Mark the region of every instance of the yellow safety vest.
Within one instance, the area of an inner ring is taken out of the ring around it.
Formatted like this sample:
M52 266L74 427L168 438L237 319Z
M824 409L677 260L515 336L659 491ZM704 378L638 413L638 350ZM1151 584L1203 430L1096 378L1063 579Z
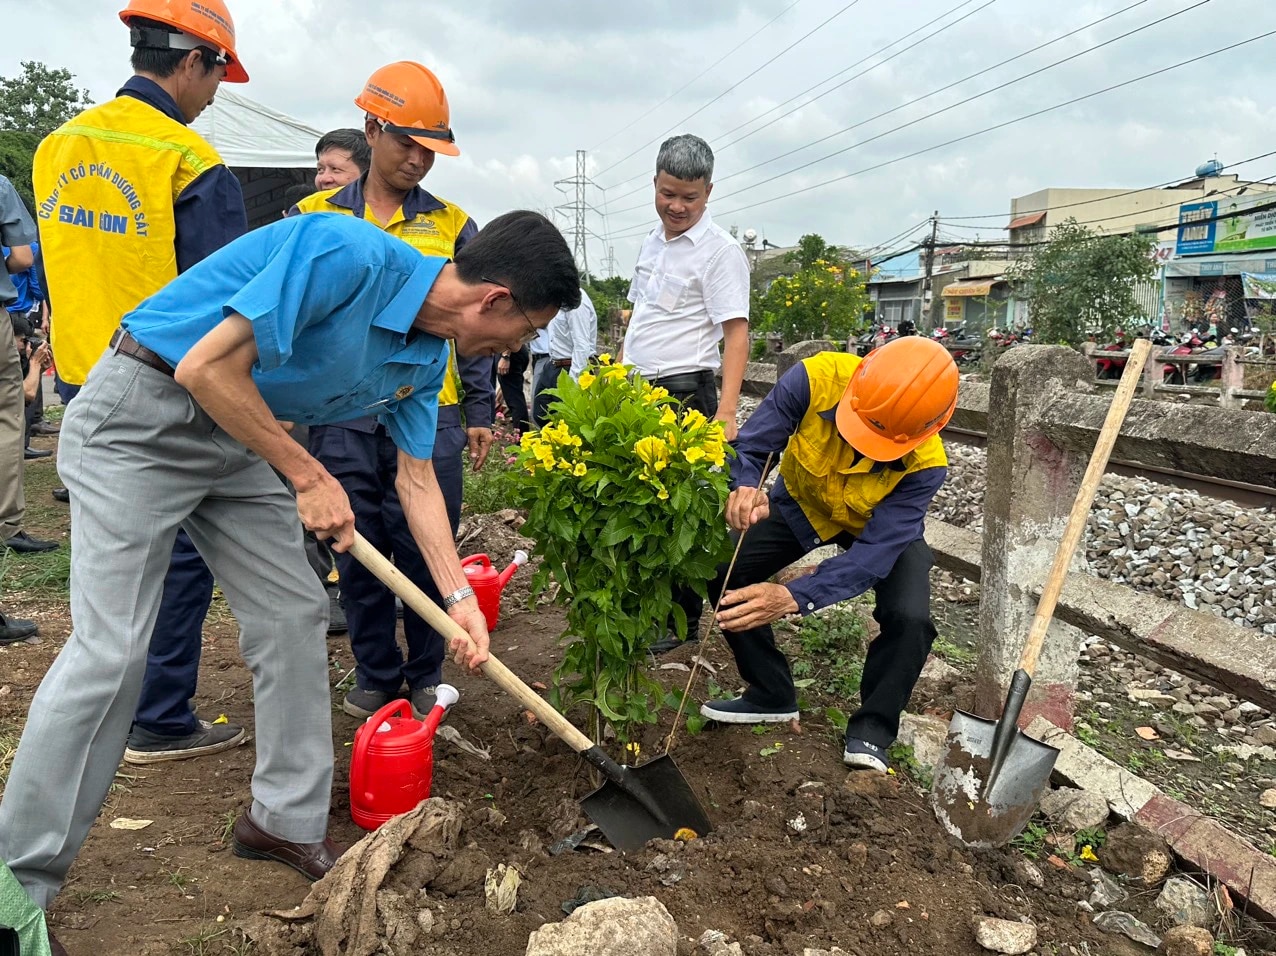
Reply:
M73 385L83 384L91 367L99 360L122 316L177 276L174 205L186 188L205 171L223 163L217 152L194 131L134 97L124 95L83 112L54 131L41 142L34 159L33 181L44 261L56 313L51 342L60 378Z
M843 353L823 352L803 361L810 385L811 400L796 432L790 437L779 468L788 490L821 538L826 540L844 531L859 535L878 504L890 494L905 475L925 469L948 465L941 438L933 435L902 459L902 468L882 465L862 456L856 462L856 452L839 434L835 423L819 414L837 406L861 358Z
M377 225L389 234L401 239L425 255L453 258L455 254L455 242L470 217L456 205L434 196L444 207L417 214L411 221L405 218L402 206L395 212L388 224L380 224L370 206L365 205L362 218ZM347 187L338 187L313 194L298 202L295 207L302 213L325 212L354 215L356 210L327 201ZM455 343L449 342L448 371L438 399L439 406L457 405L459 401L459 374L455 359Z

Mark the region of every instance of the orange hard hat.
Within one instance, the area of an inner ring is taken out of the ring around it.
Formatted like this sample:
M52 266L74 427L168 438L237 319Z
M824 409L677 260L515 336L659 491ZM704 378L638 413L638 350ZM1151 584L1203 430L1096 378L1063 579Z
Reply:
M379 68L368 80L363 91L355 100L355 104L380 121L384 130L407 136L422 146L445 155L456 156L460 154L450 124L450 111L446 95L437 77L422 64L411 61L398 61Z
M235 30L232 16L222 0L129 0L128 6L118 14L124 23L131 26L131 20L136 17L150 19L169 26L213 49L226 59L226 82L247 82L249 78L239 59L235 49ZM170 39L168 49L194 49L190 47L174 46Z
M936 341L924 337L908 336L896 339L870 352L855 369L836 411L836 424L842 437L864 456L875 461L888 462L901 458L944 427L955 412L960 374L949 352Z

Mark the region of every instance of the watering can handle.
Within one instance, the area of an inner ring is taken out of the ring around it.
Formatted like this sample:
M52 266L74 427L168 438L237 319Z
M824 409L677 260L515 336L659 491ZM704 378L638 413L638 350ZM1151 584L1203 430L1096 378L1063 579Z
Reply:
M1090 509L1110 456L1140 380L1142 369L1153 346L1148 339L1138 339L1131 350L1117 389L1100 432L1056 551L1053 566L1040 596L1030 631L1020 658L1019 669L1031 677L1035 669L1047 631L1074 553L1083 534Z
M460 563L463 568L475 564L479 564L487 567L491 567L491 563L489 557L485 554L476 554L462 559Z
M356 531L353 543L347 552L362 564L414 611L449 642L455 637L470 641L468 633L432 601L378 550ZM483 674L516 700L576 753L583 753L595 747L594 742L571 723L512 672L490 652L489 659L479 667Z
M363 769L366 753L374 736L382 722L395 715L411 714L411 703L404 699L396 699L386 704L371 716L360 729L364 732L356 735L351 759L350 782L351 792L360 794L364 793L364 776Z

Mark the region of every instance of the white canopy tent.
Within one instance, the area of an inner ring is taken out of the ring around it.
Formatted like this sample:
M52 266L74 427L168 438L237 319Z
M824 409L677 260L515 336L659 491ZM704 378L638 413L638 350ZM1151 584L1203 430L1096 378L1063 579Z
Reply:
M289 186L310 181L315 165L314 147L322 132L295 119L231 91L223 84L219 89L213 102L192 125L218 152L240 181L243 188L250 226L260 225L278 218L284 207L284 193Z

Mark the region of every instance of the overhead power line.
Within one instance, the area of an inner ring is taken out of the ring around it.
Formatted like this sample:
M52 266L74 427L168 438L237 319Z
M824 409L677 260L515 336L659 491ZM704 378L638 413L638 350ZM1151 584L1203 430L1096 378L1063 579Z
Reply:
M839 10L775 55L694 111L676 122L664 131L636 148L616 162L600 171L597 175L601 176L622 164L635 155L660 139L728 94L769 65L800 44L859 3L862 0L852 0Z
M998 1L986 0L982 5L852 76L799 106L785 112L754 130L716 149L716 154L781 120L828 94L881 67L892 60L962 22ZM841 70L827 77L781 104L771 108L724 133L725 137L785 106L789 103L885 51L912 35L977 0L966 0L947 12ZM645 183L614 197L616 202L645 188ZM638 179L645 179L646 173L641 173L615 184L609 189L613 189ZM1137 0L1136 4L1148 2L1148 0Z
M1212 0L1197 0L1196 3L1036 69L944 107L820 157L740 188L732 196L752 190L861 147L955 109L1101 49L1209 3ZM775 157L720 178L719 183L759 168L853 129L933 95L926 94L882 113ZM618 211L616 216L647 206L643 204Z
M594 151L630 129L643 119L663 106L704 76L793 9L801 0L794 0L778 14L712 63L706 68L658 103L651 107L625 126L590 148L589 153Z
M727 216L749 209L787 199L839 182L881 169L918 156L984 135L1146 80L1271 37L1276 35L1276 29L1238 41L1219 48L1067 100L897 157L773 197L733 208L716 214ZM649 230L645 228L639 231L622 233L615 238L622 238L644 234Z

